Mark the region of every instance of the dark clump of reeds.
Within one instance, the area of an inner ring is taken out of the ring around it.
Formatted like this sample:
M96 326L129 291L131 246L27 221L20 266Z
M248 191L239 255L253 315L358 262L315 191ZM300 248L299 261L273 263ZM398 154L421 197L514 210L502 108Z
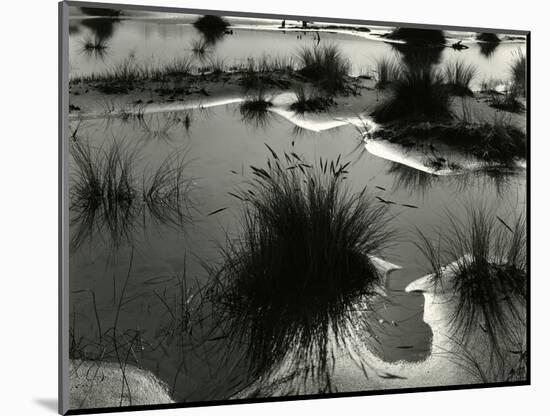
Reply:
M489 33L483 32L482 33L478 33L476 36L476 40L489 43L500 43L500 39L497 34L493 33Z
M444 73L446 84L451 94L459 96L472 96L471 83L475 79L477 72L476 67L472 64L465 64L463 61L456 61L447 63L444 67Z
M268 125L270 116L269 109L272 105L270 98L267 95L264 89L260 87L256 92L256 93L246 98L239 108L243 121L253 124L256 127L264 127Z
M414 65L402 66L400 76L392 82L389 97L376 106L371 115L379 122L387 122L400 119L417 120L434 120L448 118L450 114L449 107L450 99L449 92L445 85L445 78L441 71L429 65Z
M293 84L292 90L296 95L296 100L288 107L293 111L299 114L303 114L307 112L324 112L329 110L331 106L336 105L332 97L321 95L317 92L315 90L309 91L305 85L301 83Z
M486 335L489 341L489 356L502 365L502 359L524 342L525 319L527 296L527 254L526 225L524 217L520 215L515 219L507 222L496 214L495 210L483 205L476 206L471 204L466 207L466 216L464 221L449 213L450 231L439 236L437 245L419 230L419 241L417 245L433 269L436 290L451 291L455 304L451 317L452 331L451 337L467 347L473 335L481 329ZM453 261L443 276L440 266Z
M389 39L403 40L409 43L428 44L432 45L437 44L445 44L445 38L441 30L428 29L408 28L397 28L385 36Z
M206 42L210 43L214 43L222 37L229 26L227 20L220 16L214 15L205 15L198 18L193 24L193 25L203 36Z
M222 262L212 270L213 282L210 291L224 334L230 335L237 345L246 345L252 377L258 377L274 369L287 358L291 363L311 369L311 378L318 377L324 382L330 369L331 339L340 345L353 344L354 329L369 337L375 322L372 301L383 278L369 257L377 254L389 244L393 235L386 206L375 202L365 189L356 193L351 192L345 181L348 163L321 161L313 166L294 153L286 154L281 159L271 148L272 155L265 168L251 167L254 177L245 188L234 195L243 202L241 233L221 249ZM349 313L354 311L364 313L361 318Z
M346 92L346 78L350 70L350 65L349 61L342 53L336 45L330 44L323 44L312 47L304 47L298 51L297 56L300 68L297 70L301 75L312 82L327 93L332 95Z
M512 81L515 89L521 94L525 96L526 92L527 74L527 66L526 55L519 48L514 56L512 63L510 67L510 71L512 76Z

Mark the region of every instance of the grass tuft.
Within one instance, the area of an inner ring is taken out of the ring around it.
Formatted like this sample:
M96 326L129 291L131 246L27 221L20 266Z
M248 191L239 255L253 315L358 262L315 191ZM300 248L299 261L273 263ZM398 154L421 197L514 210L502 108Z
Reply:
M331 106L335 105L334 101L331 97L321 96L313 90L309 92L307 88L303 83L298 83L293 85L292 90L296 96L296 101L289 106L291 110L299 114L303 114L307 112L324 112L329 110Z
M453 332L452 337L460 340L463 345L467 345L473 334L479 331L480 325L489 338L492 351L497 357L505 356L512 344L516 342L517 328L525 325L524 313L527 300L527 257L526 224L523 216L519 216L515 220L506 222L493 211L484 205L478 206L468 205L465 220L461 220L449 212L450 231L443 235L439 235L437 246L422 232L418 231L420 239L417 245L432 267L437 290L450 290L457 303L451 319ZM453 262L444 276L441 272L440 265Z
M341 51L336 45L330 44L324 44L312 47L304 47L298 51L297 56L300 68L298 72L307 79L329 94L334 95L338 93L342 93L346 91L346 78L349 73L351 66L348 59L344 57Z
M445 78L440 71L427 65L418 65L414 66L403 66L399 77L391 85L390 96L379 104L371 114L379 122L386 122L399 119L432 120L448 118L450 114L449 107L450 97L445 85Z
M222 248L222 262L212 271L214 279L210 293L218 306L218 317L224 332L239 345L247 345L251 373L256 377L275 369L287 358L295 365L311 370L311 377L318 377L324 381L330 366L330 338L340 345L352 344L354 331L361 332L361 348L376 322L372 302L383 277L370 259L389 244L393 235L386 205L377 203L365 190L353 194L345 183L348 163L321 160L314 166L293 153L280 156L270 149L272 155L265 168L251 167L254 177L246 188L233 195L243 201L241 234ZM360 320L349 311L362 312Z

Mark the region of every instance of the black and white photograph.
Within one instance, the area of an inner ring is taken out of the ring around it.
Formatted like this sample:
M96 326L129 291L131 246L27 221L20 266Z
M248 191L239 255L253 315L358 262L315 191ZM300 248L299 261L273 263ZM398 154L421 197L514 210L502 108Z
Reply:
M529 317L530 311L529 226L529 32L331 19L181 10L68 2L61 5L60 35L66 47L66 62L62 62L67 100L62 108L66 214L64 247L66 304L62 311L64 345L66 408L70 413L187 406L463 388L527 385L530 379Z

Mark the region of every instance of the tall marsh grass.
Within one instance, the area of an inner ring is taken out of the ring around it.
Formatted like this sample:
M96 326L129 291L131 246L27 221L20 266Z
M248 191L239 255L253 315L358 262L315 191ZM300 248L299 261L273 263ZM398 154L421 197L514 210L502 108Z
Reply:
M449 108L450 100L449 93L445 87L445 78L441 71L428 65L402 66L400 76L392 82L389 97L376 106L371 115L379 122L387 122L400 119L431 120L448 118L450 114Z
M495 210L484 205L476 206L471 204L467 206L465 219L461 220L452 214L448 213L449 231L439 235L437 244L418 229L419 240L417 245L432 267L437 288L449 285L456 303L452 317L452 336L462 341L464 346L470 341L472 334L478 332L481 324L489 340L494 353L498 356L504 355L506 349L516 342L517 330L525 325L525 316L527 297L527 247L525 218L520 215L514 219L505 221L496 214ZM447 276L442 275L441 266L453 261Z
M297 57L299 64L298 72L326 92L333 95L339 93L345 92L346 88L345 80L349 73L352 65L335 44L322 44L314 47L304 47L297 52Z
M377 321L372 303L383 278L369 257L380 253L391 241L393 234L386 206L375 201L366 190L352 192L345 182L348 163L321 160L315 165L310 164L294 153L279 156L273 152L266 167L251 167L254 177L247 186L234 195L243 202L240 236L229 240L221 250L222 262L212 270L213 280L211 291L224 333L230 335L237 345L245 343L253 377L275 369L287 357L293 363L310 369L312 378L319 377L324 382L330 370L331 345L329 341L333 335L337 344L353 343L356 329L368 337ZM364 314L358 322L352 311L360 311Z
M332 98L320 94L317 90L309 88L304 83L294 83L291 88L297 99L290 105L289 109L299 114L303 114L307 112L321 112L328 111L335 103Z

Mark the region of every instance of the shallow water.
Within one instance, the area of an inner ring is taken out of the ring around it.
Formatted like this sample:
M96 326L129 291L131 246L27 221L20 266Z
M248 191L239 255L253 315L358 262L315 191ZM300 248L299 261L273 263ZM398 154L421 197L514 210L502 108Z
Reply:
M347 182L354 192L367 187L372 194L394 202L389 208L399 237L397 242L383 253L384 259L403 268L389 273L386 283L387 299L376 306L384 321L378 331L379 354L386 361L417 361L425 358L431 349L431 330L422 320L423 295L403 291L407 284L426 273L428 268L414 242L417 228L432 237L448 228L447 211L464 220L466 203L481 203L495 208L498 215L506 221L525 212L525 173L441 177L419 172L374 156L365 151L353 126L345 126L319 133L298 130L287 120L271 112L266 126L260 127L242 121L237 103L191 112L146 114L142 122L114 118L82 121L78 129L78 137L97 149L114 141L140 153L135 164L135 181L139 182L171 155L184 153L188 163L184 174L191 182L189 218L181 229L161 222L144 211L124 219L123 224L113 232L107 232L100 219L89 228L70 227L73 239L81 230L82 243L72 248L70 257L71 321L75 339L94 340L98 335L97 321L88 289L93 290L100 322L104 330L116 322L120 331L133 331L132 352L134 360L155 373L171 387L176 401L225 399L238 391L248 380L244 346L227 348L230 341L214 332L209 317L194 327L194 333L183 336L171 327L178 300L178 279L186 274L192 289L206 283L208 276L204 265L213 265L220 260L220 248L228 237L238 235L241 202L227 193L242 187L251 176L250 165L265 166L269 153L266 144L278 153L295 152L311 162L321 158L351 161ZM189 53L189 43L199 35L186 18L148 19L121 20L100 28L81 19L71 20L70 55L71 77L104 70L132 53L139 62L168 62L176 56ZM296 33L275 31L266 24L262 31L234 27L233 35L224 36L214 47L215 56L225 59L228 65L266 54L285 56L315 41L309 33L298 39ZM448 47L441 51L440 62L460 58L479 66L478 80L507 78L512 53L525 44L503 43L488 57L481 54L476 43L468 43L470 48L459 53ZM391 44L358 36L322 33L322 39L336 42L351 60L355 75L369 70L375 58L395 51ZM108 41L108 49L104 57L82 54L80 42L86 35L100 32ZM187 115L190 121L188 125L182 122Z
M415 226L429 234L431 229L446 228L445 210L449 209L461 218L464 213L463 207L468 201L481 202L497 207L499 215L506 220L524 209L525 175L510 176L503 192L491 179L481 175L469 179L431 176L420 185L408 184L413 173L358 149L357 132L350 126L322 133L309 133L293 138L291 124L275 115L266 129L257 129L242 122L236 104L193 113L194 120L188 132L182 124L172 127L163 138L146 136L138 124L117 120L106 125L105 120L87 121L83 130L92 145L98 146L114 137L139 148L143 158L137 162L137 174L160 164L164 157L182 149L186 150L189 163L186 173L194 181L192 218L183 232L167 227L157 226L149 219L136 221L135 231L114 250L109 236L96 233L71 254L71 286L73 290L94 289L102 318L109 322L116 309L114 284L118 285L118 295L129 264L130 246L135 249L130 282L125 297L131 300L123 309L120 327L138 328L149 336L159 331L158 315L165 316L166 311L150 293L174 290L168 278L183 273L187 261L187 275L205 282L206 274L198 259L215 262L219 257L218 246L237 229L240 201L227 194L243 184L250 175L249 165L264 166L268 157L267 144L279 153L294 151L309 160L316 160L320 157L333 159L340 155L346 160L353 161L349 175L349 183L355 191L367 186L373 194L395 202L419 206L415 209L392 204L390 211L395 218L394 225L400 234L400 242L383 254L385 259L403 268L391 273L387 282L389 301L380 306L380 312L387 322L379 334L382 357L387 361L423 359L430 352L431 329L422 321L423 299L422 295L404 293L405 286L426 272L419 252L412 243ZM187 378L182 375L175 397L188 400L218 398L231 392L245 377L231 383L224 378L223 368L227 361L222 353L205 355L198 346L199 358L187 357ZM144 355L144 363L168 382L173 379L178 355L158 351ZM77 314L79 334L93 337L96 331L94 317L89 311L88 297L80 293L74 310ZM149 122L153 124L166 115L153 114ZM215 215L207 215L220 208L228 208ZM152 278L163 283L146 284ZM214 382L210 376L210 370L217 374ZM236 372L230 371L226 377L234 377Z
M71 62L70 76L88 75L95 72L100 72L111 67L132 54L138 63L157 64L169 63L176 57L191 55L191 43L201 38L200 34L192 25L191 17L180 19L155 19L107 21L97 23L98 19L83 19L75 18L71 20L72 32L69 43ZM248 58L258 59L267 55L274 57L286 57L295 55L300 48L312 46L318 41L316 33L275 30L276 26L270 21L236 19L231 21L234 26L232 35L225 35L210 47L210 57L223 60L228 67L245 64ZM525 41L507 41L500 44L487 56L481 53L481 45L473 41L473 33L458 38L456 32L447 33L447 44L451 44L460 39L470 48L459 51L446 47L441 50L440 62L460 60L475 64L478 69L476 80L477 84L489 79L504 80L509 77L509 66L514 54L520 49L525 53ZM355 32L355 34L331 33L321 33L322 42L336 43L350 60L352 67L351 75L371 74L376 60L384 56L397 53L392 43L385 42L375 35ZM82 43L87 38L96 36L99 32L108 44L102 57L88 54L82 51ZM372 27L374 34L387 33L389 29Z

